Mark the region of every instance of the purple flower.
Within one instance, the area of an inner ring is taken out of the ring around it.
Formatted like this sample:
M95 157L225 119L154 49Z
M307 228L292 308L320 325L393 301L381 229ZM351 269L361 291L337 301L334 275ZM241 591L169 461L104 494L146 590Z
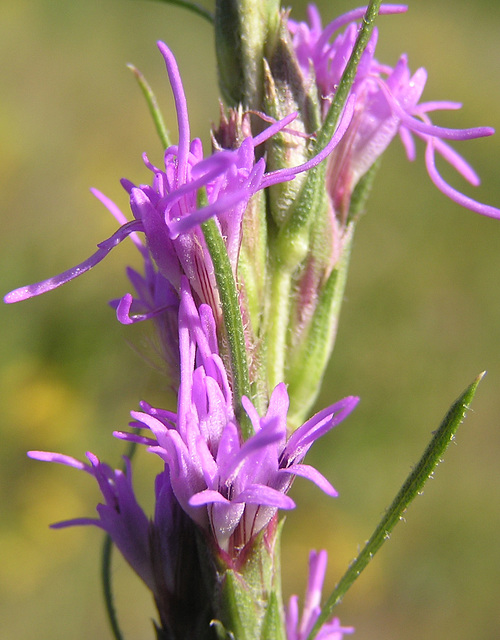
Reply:
M208 629L213 614L210 610L211 597L203 580L199 579L201 569L196 537L196 527L180 507L172 491L168 471L161 472L155 479L155 516L150 522L136 500L132 485L131 463L125 456L126 472L112 469L91 453L86 453L90 465L66 455L30 450L29 457L43 461L56 462L85 471L96 479L105 502L97 506L98 518L77 518L53 524L51 528L61 528L78 525L94 525L106 531L127 562L152 592L156 603L162 628L167 631L166 637L178 638L201 637L199 629Z
M272 393L266 414L261 418L251 401L243 396L243 405L256 433L244 442L233 410L232 395L225 368L218 352L215 321L211 308L203 304L197 309L186 278L181 285L181 299L179 313L179 340L181 373L177 413L156 409L141 402L142 412L131 412L136 425L148 428L153 433L153 438L117 432L118 437L148 445L150 450L160 456L168 468L173 492L185 512L200 526L210 532L221 550L235 555L268 524L279 508L290 509L296 505L286 494L296 476L302 476L312 481L330 496L337 496L335 489L316 469L302 462L312 443L343 420L356 406L358 399L350 396L319 412L287 438L287 414L289 402L285 384L278 384Z
M327 562L327 552L323 550L319 552L311 551L309 559L309 576L302 616L299 621L298 598L295 594L290 599L288 607L285 612L285 621L287 636L287 640L306 640L314 625L321 611L320 603ZM354 633L354 627L342 627L338 618L334 618L329 622L325 623L316 636L316 640L342 640L344 635Z
M235 274L241 237L241 221L250 198L259 191L274 184L291 180L298 174L315 166L327 157L342 138L352 117L354 102L348 103L338 128L328 145L310 160L299 166L266 173L264 159L255 160L255 148L294 121L295 113L267 127L260 135L246 137L238 148L220 150L205 158L200 139L191 140L186 100L178 68L174 56L164 43L159 42L158 46L164 58L175 101L179 130L179 143L166 149L164 156L164 168L158 168L144 155L145 164L153 175L152 185L136 185L127 180L121 180L130 197L130 204L134 219L129 222L116 205L97 190L93 190L94 195L106 206L119 222L121 226L112 236L98 245L98 250L84 262L50 279L14 290L5 296L5 301L11 303L26 299L54 289L86 272L104 259L109 252L130 235L146 260L146 281L139 283L138 300L128 294L120 301L115 301L118 319L126 324L153 317L170 307L170 294L166 299L156 294L166 286L158 274L179 291L181 276L186 275L200 301L210 304L215 313L220 313L213 266L199 225L213 217L225 241L229 257ZM145 234L147 249L136 236L137 231ZM199 200L200 193L204 194L204 203ZM137 289L138 279L134 277L134 284Z
M355 113L347 132L329 160L327 182L334 208L341 218L347 215L352 192L357 183L384 151L398 132L410 161L416 156L414 136L421 138L426 144L425 161L430 178L443 193L462 206L489 217L500 218L500 209L480 203L460 193L443 180L435 167L435 152L439 154L448 162L471 184L477 186L480 179L470 166L445 140L466 140L492 135L494 130L488 127L464 129L451 129L433 125L429 116L432 111L460 108L460 104L448 101L419 102L427 80L427 72L422 67L411 75L406 56L402 56L394 68L380 63L374 57L377 39L376 29L361 59L351 93L356 98ZM362 18L366 8L356 9L339 17L323 29L319 12L313 4L308 9L310 25L290 21L289 25L298 59L304 74L316 83L323 114L327 112L355 43L358 27L353 21ZM404 5L382 5L380 13L398 13L407 10ZM333 37L338 31L347 25L345 31Z
M86 453L90 464L85 463L66 455L39 451L29 451L28 456L37 460L60 463L86 472L93 476L97 481L105 502L97 506L98 518L78 518L53 524L52 528L60 528L78 525L94 525L106 531L129 564L151 590L154 590L154 583L149 546L149 524L148 519L136 500L132 485L132 478L130 461L125 457L126 472L111 469L107 464L103 463L92 453Z

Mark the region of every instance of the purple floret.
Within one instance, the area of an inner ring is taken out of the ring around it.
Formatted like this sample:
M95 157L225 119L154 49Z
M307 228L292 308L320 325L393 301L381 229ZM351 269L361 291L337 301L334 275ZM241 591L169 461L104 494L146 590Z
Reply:
M173 492L185 512L200 526L211 533L221 550L236 554L268 524L278 509L291 509L296 505L287 494L295 476L303 476L316 484L329 495L337 496L335 489L316 469L302 462L312 443L343 420L356 406L358 398L348 397L320 412L289 436L287 430L288 395L284 383L278 384L272 393L266 414L261 417L250 400L244 396L242 404L253 425L254 435L244 442L233 410L232 395L225 368L219 355L215 333L215 321L211 308L207 305L196 307L188 283L185 278L181 286L181 300L179 312L179 336L181 375L177 413L167 412L142 403L142 412L132 412L134 425L149 428L153 437L138 436L117 432L118 437L149 445L149 450L161 457L169 471Z
M294 120L296 113L270 125L260 135L246 137L237 149L222 149L205 158L200 139L191 139L186 99L177 64L171 50L160 41L158 45L164 58L176 106L179 134L178 144L168 147L164 154L164 168L156 167L144 153L144 162L154 176L150 185L135 185L126 179L121 182L129 196L134 220L126 222L126 218L116 205L97 190L92 191L122 225L112 236L98 245L98 251L80 264L48 280L14 290L5 296L5 302L12 303L36 296L56 288L86 272L104 259L111 249L130 236L145 258L147 284L155 298L157 272L178 291L181 277L187 276L193 289L200 301L208 303L217 314L219 307L217 289L212 264L200 225L210 218L214 219L225 242L231 265L235 274L241 240L241 224L243 215L250 199L255 193L274 184L291 180L299 173L309 170L326 158L339 143L353 115L354 100L347 104L335 134L326 146L305 164L266 173L265 158L256 159L255 149ZM128 294L120 301L114 302L119 320L127 324L151 317L164 311L167 302L161 300L152 306L139 292L136 300ZM144 233L146 243L145 247L138 238L136 232ZM199 201L200 193L204 193L204 202Z
M97 506L98 518L77 518L52 525L53 529L79 525L94 525L106 531L129 564L142 579L150 589L154 590L154 582L149 549L149 521L142 509L137 502L132 485L132 475L130 461L125 456L126 472L114 470L106 464L101 462L93 453L86 453L90 464L85 463L66 455L56 453L37 451L29 451L28 456L37 460L60 463L74 468L86 471L96 479L104 499L104 503Z
M321 612L321 597L327 562L327 552L323 550L319 552L311 551L309 559L309 575L302 615L299 620L298 597L295 595L291 597L285 612L285 621L287 636L287 640L306 640ZM324 624L316 636L316 640L343 640L344 634L351 634L355 631L353 627L342 627L338 618L334 618Z
M329 159L327 182L335 211L341 217L346 215L353 190L357 183L386 149L397 133L401 137L409 161L416 156L414 136L421 138L426 144L425 162L430 178L443 193L460 205L486 216L500 219L500 209L481 203L459 192L442 179L435 166L435 152L440 155L474 186L479 185L479 178L470 166L445 140L468 140L492 135L494 131L490 126L465 129L451 129L433 125L429 116L431 111L457 109L462 105L448 101L419 102L427 80L427 71L421 68L411 75L406 56L402 55L394 68L380 63L374 57L377 40L376 28L361 58L351 92L355 97L355 111L354 116L341 142ZM361 19L366 8L356 9L338 18L323 29L319 12L313 4L308 10L310 25L289 20L289 26L298 59L306 78L311 76L316 84L323 114L327 112L355 44L359 26L352 21ZM380 14L400 13L406 10L405 5L381 5ZM336 33L346 26L344 32Z

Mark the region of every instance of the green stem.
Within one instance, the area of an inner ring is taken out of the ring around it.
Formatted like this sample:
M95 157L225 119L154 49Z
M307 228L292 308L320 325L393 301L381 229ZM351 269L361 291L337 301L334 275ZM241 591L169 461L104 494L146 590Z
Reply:
M111 577L111 562L113 542L109 534L106 534L102 550L101 576L106 610L113 635L116 640L124 640L124 637L121 632L118 622L114 601Z
M435 433L419 462L413 469L398 493L379 524L361 552L352 563L333 591L323 608L320 615L307 639L311 640L315 638L321 627L331 616L334 609L382 545L389 537L396 524L402 519L404 513L414 498L421 492L424 485L434 471L464 418L481 380L486 372L482 372L476 379L454 403L446 415L439 428Z
M242 407L241 398L244 395L251 399L251 393L246 352L246 344L237 288L224 241L213 218L200 225L212 260L222 308L222 312L229 346L235 410L240 425L243 438L247 439L254 433L251 423Z
M277 384L285 380L285 361L287 334L289 323L291 293L292 273L285 265L277 264L273 271L270 295L270 311L267 334L267 349L266 356L268 389L272 390Z
M209 10L198 4L189 0L158 0L167 4L175 5L187 9L191 11L197 15L207 20L210 24L214 24L214 16Z

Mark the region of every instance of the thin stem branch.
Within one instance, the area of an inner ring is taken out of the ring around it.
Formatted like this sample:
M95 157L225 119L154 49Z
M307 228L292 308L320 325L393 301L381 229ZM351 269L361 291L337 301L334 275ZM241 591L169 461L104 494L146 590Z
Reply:
M124 637L120 629L114 604L114 600L111 577L111 565L113 542L110 535L106 534L102 550L101 573L101 577L106 611L113 635L116 640L124 640Z
M115 607L111 576L111 567L113 543L110 535L106 534L102 548L101 561L101 578L106 611L113 635L116 640L125 640L119 625ZM135 453L137 446L136 442L130 442L125 455L131 461ZM123 471L127 470L124 462L121 467Z

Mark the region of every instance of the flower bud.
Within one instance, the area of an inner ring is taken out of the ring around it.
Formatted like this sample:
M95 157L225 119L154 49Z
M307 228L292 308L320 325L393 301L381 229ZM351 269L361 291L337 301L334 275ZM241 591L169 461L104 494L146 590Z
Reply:
M266 148L267 154L267 165L270 170L274 170L301 165L311 157L311 136L320 126L320 115L315 85L304 74L298 63L287 25L287 14L282 13L278 35L269 58L269 62L265 61L264 74L264 106L266 114L278 121L296 111L298 115L289 128L280 132L269 141ZM269 190L270 214L279 229L286 221L301 190L307 175L305 173L296 177L293 181L274 185Z

